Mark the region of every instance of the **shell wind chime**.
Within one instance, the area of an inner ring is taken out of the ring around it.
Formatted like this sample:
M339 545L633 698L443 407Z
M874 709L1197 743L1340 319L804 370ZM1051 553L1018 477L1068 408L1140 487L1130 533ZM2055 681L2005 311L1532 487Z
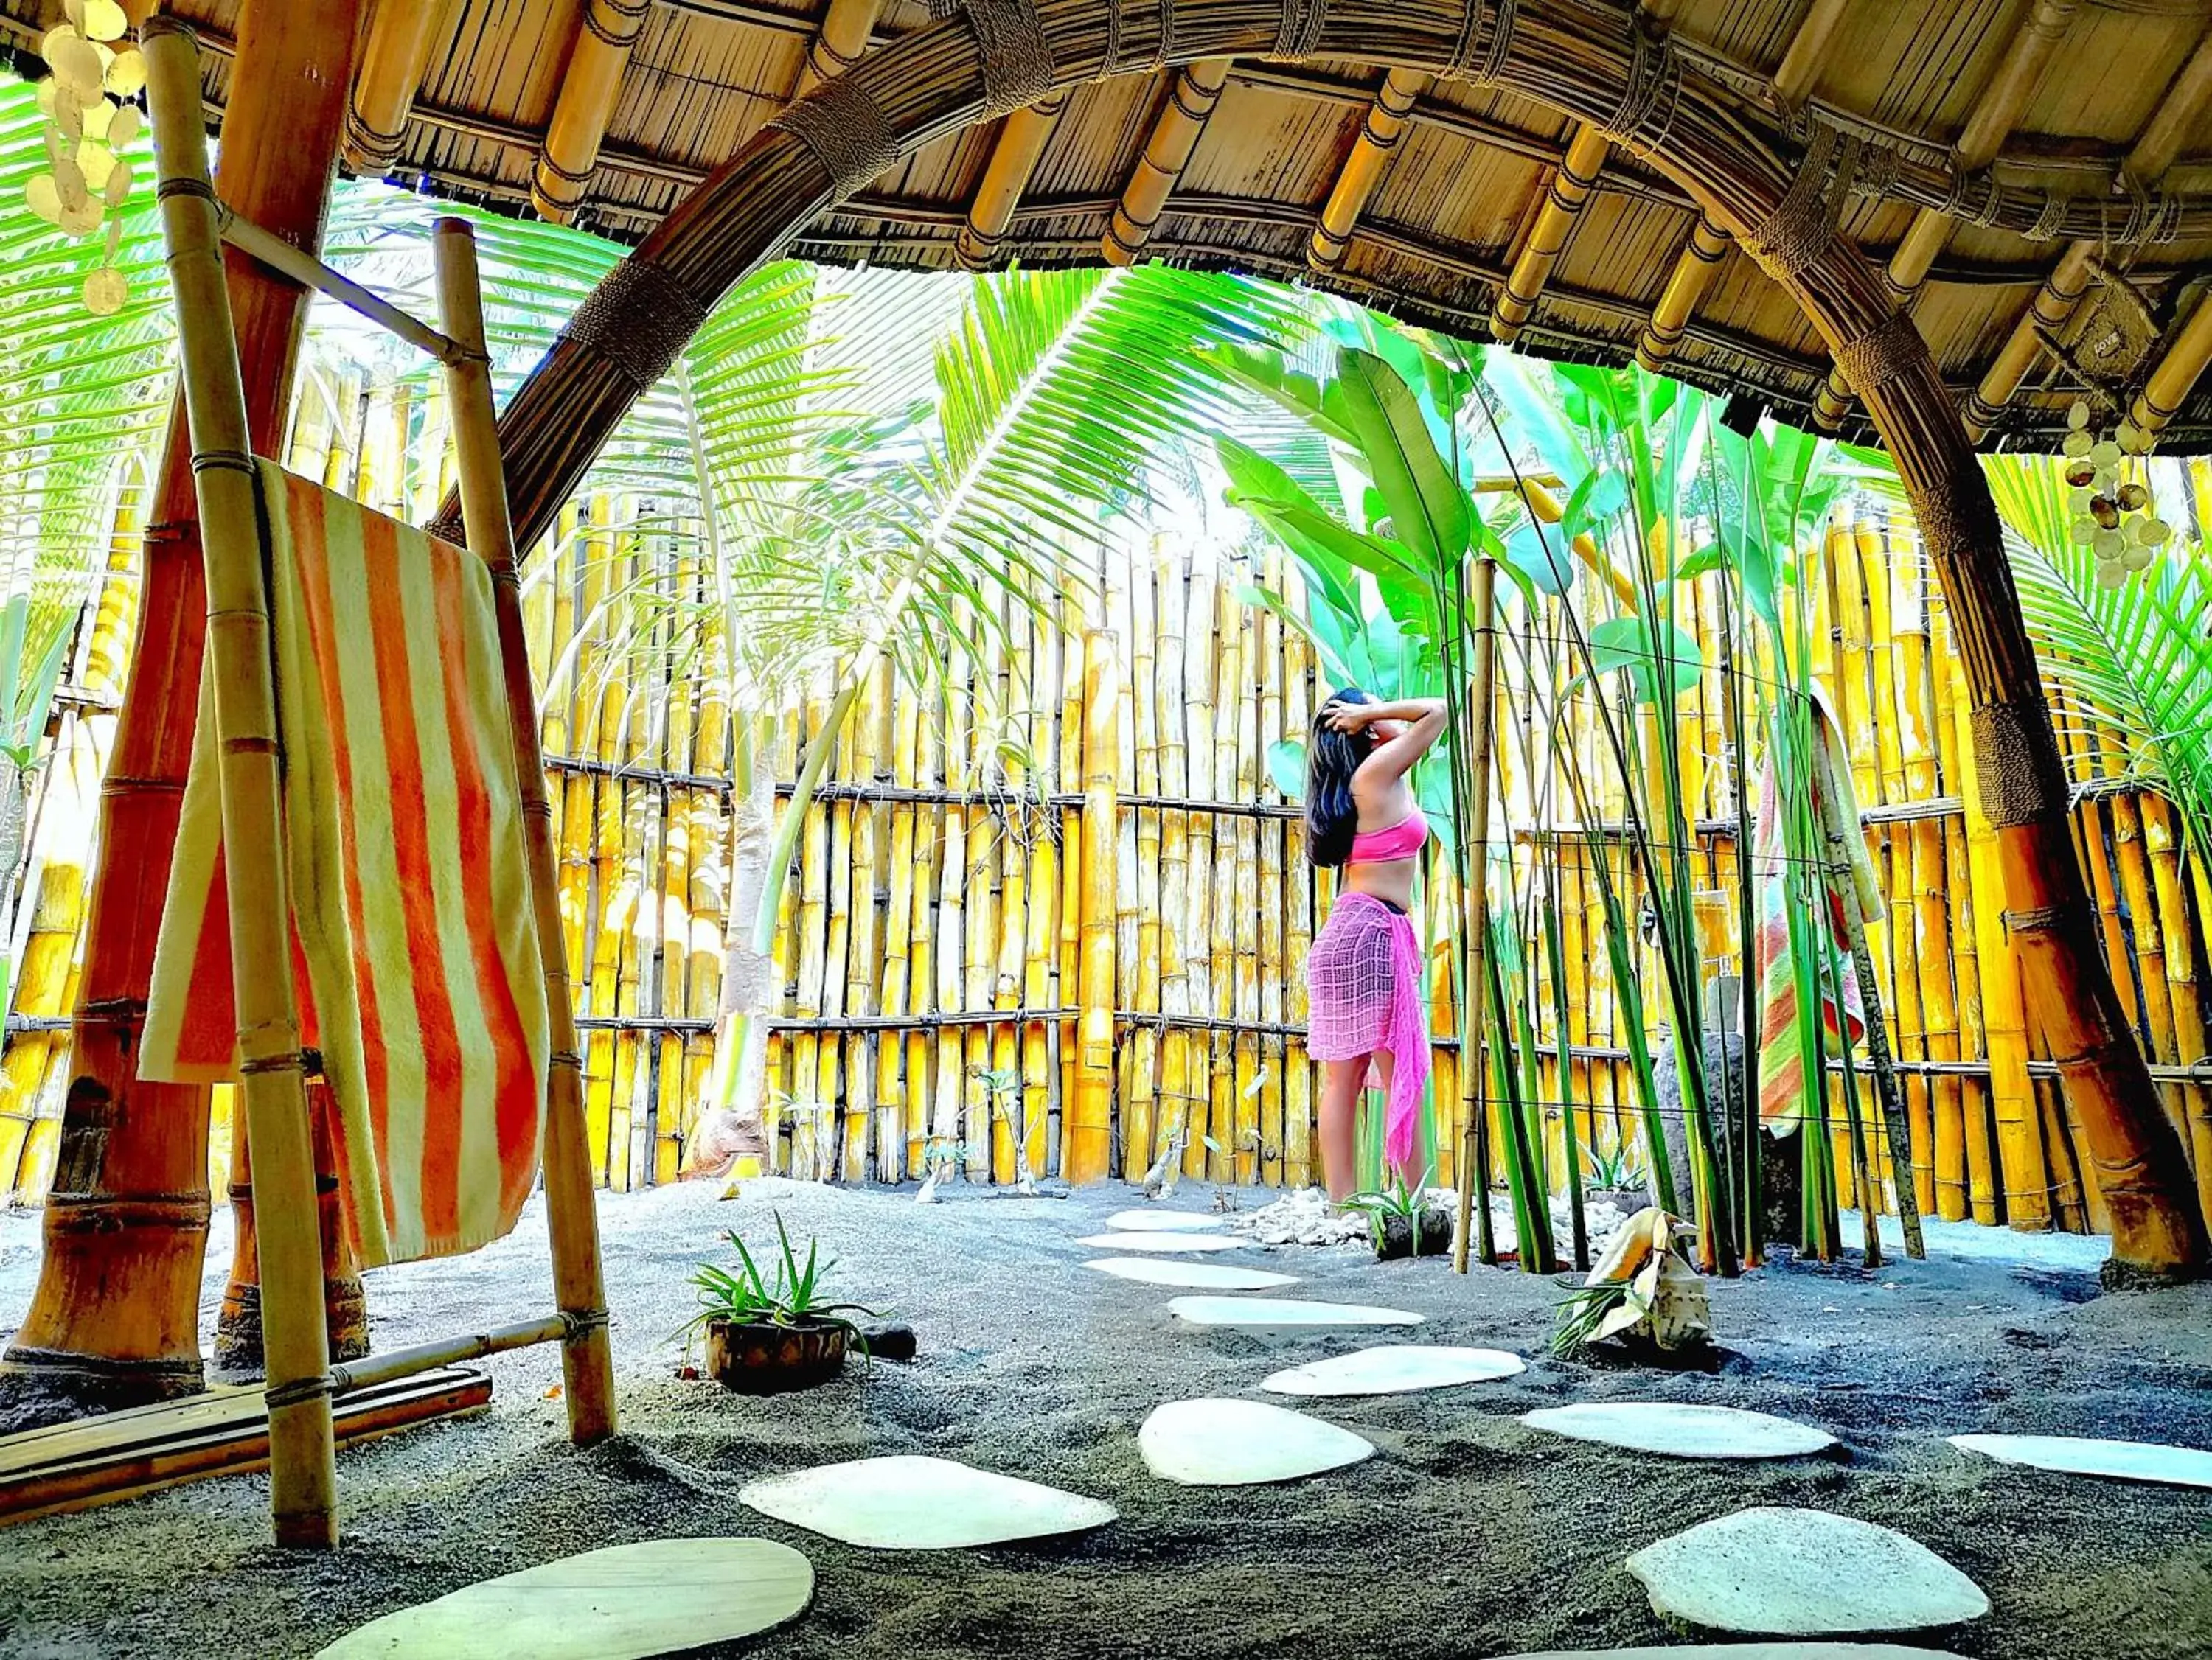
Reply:
M2073 540L2094 550L2098 583L2109 589L2122 587L2130 575L2148 569L2172 536L2172 526L2157 514L2148 488L2148 457L2154 440L2131 421L2099 422L2087 400L2076 400L2069 410L2069 432L2063 445Z
M38 87L39 105L50 122L45 132L50 169L33 177L25 186L25 203L36 216L75 238L88 238L106 227L106 258L84 281L81 295L88 311L105 317L119 312L128 299L128 282L118 265L122 226L119 210L129 197L132 181L130 166L118 154L136 140L141 127L140 111L130 102L145 85L144 63L135 45L115 45L128 33L131 21L118 0L65 0L66 21L46 32L39 49L51 72Z

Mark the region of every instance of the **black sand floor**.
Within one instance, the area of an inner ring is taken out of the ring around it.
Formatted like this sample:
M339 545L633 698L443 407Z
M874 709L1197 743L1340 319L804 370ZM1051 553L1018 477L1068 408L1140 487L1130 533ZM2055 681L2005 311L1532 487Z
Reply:
M1134 1431L1162 1399L1249 1391L1273 1368L1359 1345L1351 1334L1270 1342L1176 1329L1164 1290L1083 1272L1073 1239L1133 1199L1121 1189L1060 1201L964 1197L921 1208L908 1196L757 1184L727 1203L702 1186L606 1198L602 1211L626 1425L619 1441L581 1453L565 1444L555 1356L538 1350L495 1360L496 1407L475 1421L416 1432L340 1456L345 1546L335 1557L295 1558L268 1547L263 1481L237 1477L0 1532L0 1654L14 1657L307 1656L356 1623L480 1578L601 1545L667 1534L763 1534L805 1548L819 1576L814 1609L785 1632L718 1652L866 1660L981 1655L1073 1660L1223 1656L1474 1660L1520 1650L1674 1640L1619 1565L1636 1548L1753 1503L1824 1507L1910 1532L1982 1583L1995 1612L1947 1644L1960 1655L2035 1660L2172 1660L2212 1655L2212 1494L2037 1474L1966 1457L1943 1442L1954 1431L2045 1432L2212 1444L2212 1289L2098 1300L2090 1243L1942 1228L1931 1262L1829 1272L1784 1264L1711 1291L1717 1335L1735 1357L1719 1375L1654 1375L1538 1360L1514 1382L1390 1399L1313 1403L1380 1447L1368 1463L1290 1487L1196 1490L1166 1487L1143 1469ZM689 1267L726 1227L770 1236L772 1209L842 1259L836 1286L916 1325L923 1357L803 1396L749 1402L674 1376ZM1095 1536L1047 1547L930 1555L867 1554L775 1524L737 1505L733 1490L754 1474L890 1451L939 1453L1109 1499L1122 1520ZM1542 1436L1515 1421L1531 1406L1599 1398L1702 1401L1771 1410L1828 1427L1849 1456L1750 1467L1666 1463ZM1305 1275L1294 1294L1391 1304L1428 1314L1418 1338L1541 1351L1557 1287L1497 1269L1459 1280L1438 1262L1377 1266L1356 1251L1254 1250L1217 1257ZM380 1347L524 1317L550 1305L536 1211L517 1236L475 1257L371 1276ZM36 1218L0 1216L0 1334L20 1316L35 1270Z

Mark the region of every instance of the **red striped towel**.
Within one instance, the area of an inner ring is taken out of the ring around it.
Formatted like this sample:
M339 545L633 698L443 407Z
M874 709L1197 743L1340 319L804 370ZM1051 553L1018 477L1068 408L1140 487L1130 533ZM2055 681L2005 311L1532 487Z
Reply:
M272 645L284 763L283 807L293 922L293 968L306 1045L319 1051L331 1096L341 1190L355 1248L365 1266L471 1251L510 1229L535 1179L549 1048L544 983L533 921L516 763L489 575L479 559L263 462L258 463L271 580ZM141 1075L173 1081L233 1081L238 1066L211 676L204 669L196 737L149 995Z
M1753 850L1759 906L1759 963L1761 978L1760 1113L1762 1122L1778 1136L1792 1133L1805 1112L1804 1060L1797 1029L1798 1002L1790 956L1788 911L1790 888L1783 821L1789 806L1779 792L1771 746L1761 772ZM1830 815L1854 829L1844 839L1851 866L1849 876L1865 923L1880 922L1885 912L1880 881L1866 849L1850 765L1837 723L1823 696L1814 696L1817 757L1814 820L1824 827ZM1823 1055L1839 1056L1844 1021L1848 1021L1855 1053L1863 1056L1865 1014L1850 946L1841 876L1826 869L1829 855L1824 828L1817 844L1823 870L1825 929L1816 918L1811 936L1828 948L1821 966Z

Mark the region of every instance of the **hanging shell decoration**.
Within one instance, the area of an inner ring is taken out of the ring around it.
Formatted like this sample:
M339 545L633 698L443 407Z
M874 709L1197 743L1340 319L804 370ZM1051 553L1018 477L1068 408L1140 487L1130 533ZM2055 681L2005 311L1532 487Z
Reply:
M39 106L49 119L45 135L50 170L33 176L25 186L24 199L32 214L74 238L88 238L106 228L106 257L85 279L81 295L88 311L105 317L119 312L129 298L128 282L117 264L122 229L121 210L132 189L131 168L120 155L139 136L143 120L132 100L145 85L144 62L136 45L121 43L131 23L118 0L65 0L66 21L46 32L39 49L51 72L38 87Z
M2123 586L2130 575L2149 569L2172 536L2172 526L2158 515L2149 491L2148 459L2154 439L2130 421L2099 421L2087 400L2076 400L2069 410L2069 433L2063 444L2072 539L2095 554L2097 582L2110 590Z

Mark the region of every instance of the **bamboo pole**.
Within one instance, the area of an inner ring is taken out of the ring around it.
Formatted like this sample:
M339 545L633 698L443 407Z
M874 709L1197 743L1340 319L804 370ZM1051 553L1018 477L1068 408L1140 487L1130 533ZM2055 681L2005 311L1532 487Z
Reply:
M1129 811L1121 854L1130 863L1122 884L1136 903L1133 930L1117 930L1117 952L1127 948L1130 992L1120 1006L1140 1011L1158 1010L1162 1003L1162 922L1160 886L1164 815L1156 809ZM1123 757L1132 764L1130 779L1138 795L1157 797L1160 791L1158 702L1153 694L1158 678L1152 560L1131 558L1127 573L1130 627L1127 695L1124 700L1133 742ZM1154 1160L1159 1123L1160 1030L1142 1025L1129 1033L1131 1085L1122 1104L1122 1171L1125 1179L1140 1178Z
M1225 85L1231 62L1224 58L1192 62L1171 74L1168 98L1155 123L1144 151L1126 185L1101 245L1102 257L1111 265L1127 266L1139 260L1168 199L1188 162Z
M346 112L343 147L347 161L360 174L380 177L398 161L412 104L421 86L434 41L432 26L441 9L436 0L376 0Z
M1193 1114L1189 1032L1170 1023L1193 1011L1188 961L1197 941L1189 931L1190 847L1194 815L1172 809L1160 815L1158 1007L1170 1022L1160 1036L1159 1096L1152 1146L1134 1173L1139 1180L1165 1180L1180 1172L1181 1148L1188 1144ZM1155 617L1158 787L1171 798L1188 799L1191 791L1183 682L1189 651L1185 591L1186 557L1163 536L1156 548ZM1157 1179L1150 1172L1164 1166Z
M561 927L544 762L538 748L536 703L523 630L514 551L501 470L489 365L483 356L483 326L472 232L462 219L443 218L434 230L441 315L447 331L471 350L466 363L450 370L464 513L471 547L491 571L510 717L514 732L532 900L546 988L552 1064L548 1083L543 1165L557 1306L570 1325L562 1348L564 1391L573 1441L586 1445L614 1433L617 1418L588 1148L584 1143L579 1062Z
M1483 555L1473 566L1469 608L1474 644L1468 694L1467 844L1461 851L1462 941L1461 1093L1464 1115L1458 1156L1455 1272L1468 1273L1477 1190L1487 1214L1486 1168L1477 1148L1485 1103L1484 1027L1487 999L1479 992L1487 976L1486 873L1495 676L1495 560Z
M882 0L830 0L820 27L812 39L791 96L800 98L823 83L848 70L864 54L882 6Z
M161 18L142 31L169 270L178 309L182 373L207 583L208 639L220 742L223 838L244 1103L261 1173L259 1255L263 1271L272 1518L279 1546L327 1549L337 1543L336 1492L314 1163L288 937L290 911L282 839L276 716L253 463L228 289L217 242L201 123L199 56L189 29Z
M629 57L651 10L650 0L583 0L573 45L537 161L532 185L532 203L542 216L555 223L568 223L583 203L611 117L614 113Z
M1193 797L1212 796L1216 772L1213 713L1217 699L1217 675L1223 668L1212 555L1209 550L1194 548L1182 627L1186 656L1182 689L1188 787ZM1186 957L1189 1012L1211 1015L1216 1009L1212 910L1218 819L1194 815L1188 819ZM1203 1139L1212 1135L1212 1039L1190 1033L1187 1037L1184 1171L1195 1176L1207 1173L1209 1160ZM1229 683L1225 677L1218 683L1224 693Z
M1072 1184L1101 1180L1110 1172L1114 1032L1111 998L1115 978L1113 906L1115 853L1115 772L1119 687L1118 643L1109 631L1094 628L1085 638L1085 722L1081 760L1083 784L1081 955L1076 1091L1064 1141L1064 1174Z
M1585 203L1593 192L1611 147L1610 140L1592 124L1577 124L1504 287L1494 301L1490 331L1499 342L1511 343L1528 320Z
M2195 958L2205 912L2197 912L2198 930L2191 930L2188 894L2181 881L2179 842L2170 803L2146 793L2141 805L2145 841L2154 884L2175 1027L2175 1061L2192 1068L2204 1057L2206 1027ZM2212 1220L2212 1087L2192 1081L2179 1087L2200 1206L2208 1220Z
M1366 112L1360 130L1320 214L1309 243L1307 260L1316 270L1333 270L1341 265L1357 221L1388 175L1411 123L1413 108L1433 82L1429 73L1392 68Z
M981 271L996 264L1005 235L1070 96L1063 88L1008 114L994 144L985 171L970 200L967 216L955 245L955 257L964 270Z

